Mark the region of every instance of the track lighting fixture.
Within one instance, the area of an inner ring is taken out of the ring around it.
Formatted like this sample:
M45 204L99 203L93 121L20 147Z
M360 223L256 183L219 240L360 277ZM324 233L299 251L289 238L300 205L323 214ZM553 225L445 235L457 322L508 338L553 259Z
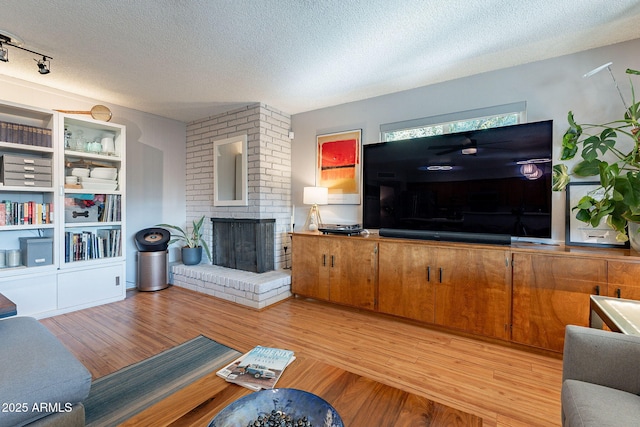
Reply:
M39 69L39 73L42 74L48 74L50 71L50 63L46 56L42 56L44 57L40 60L33 59L37 61L37 65Z
M23 43L19 38L4 31L0 30L0 61L5 62L9 62L8 54L8 50L5 45L17 48L37 55L42 57L42 59L33 59L37 62L38 72L43 75L50 73L50 61L52 57L25 48L21 46Z

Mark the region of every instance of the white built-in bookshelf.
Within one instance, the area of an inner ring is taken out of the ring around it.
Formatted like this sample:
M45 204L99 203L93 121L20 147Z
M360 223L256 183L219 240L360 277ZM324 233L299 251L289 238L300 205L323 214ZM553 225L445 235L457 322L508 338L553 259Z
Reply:
M126 235L124 218L126 206L125 179L126 131L124 126L95 120L87 117L10 103L0 103L0 222L0 292L17 304L18 315L45 317L123 299L125 295L125 272L126 246L122 243Z

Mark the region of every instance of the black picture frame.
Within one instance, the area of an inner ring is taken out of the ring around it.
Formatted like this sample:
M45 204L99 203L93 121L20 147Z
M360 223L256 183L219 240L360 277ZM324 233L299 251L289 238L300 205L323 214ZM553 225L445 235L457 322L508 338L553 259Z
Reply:
M566 188L566 209L565 244L572 246L581 246L604 247L625 248L629 248L629 243L616 241L616 231L611 228L603 222L596 228L591 227L590 225L577 219L572 209L576 206L581 198L590 193L593 197L597 199L597 193L601 187L600 182L577 182L573 183L569 183Z

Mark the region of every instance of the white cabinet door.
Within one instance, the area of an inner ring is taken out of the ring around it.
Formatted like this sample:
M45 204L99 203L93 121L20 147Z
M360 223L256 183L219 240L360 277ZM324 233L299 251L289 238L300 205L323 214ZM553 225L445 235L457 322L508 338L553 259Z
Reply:
M56 276L54 272L46 275L30 275L19 277L13 277L0 280L0 292L6 297L16 304L17 314L21 316L31 316L42 317L48 312L56 311Z
M89 306L101 304L111 300L115 301L125 298L125 281L124 264L104 266L97 266L92 268L70 271L58 274L58 309L63 309L80 306Z

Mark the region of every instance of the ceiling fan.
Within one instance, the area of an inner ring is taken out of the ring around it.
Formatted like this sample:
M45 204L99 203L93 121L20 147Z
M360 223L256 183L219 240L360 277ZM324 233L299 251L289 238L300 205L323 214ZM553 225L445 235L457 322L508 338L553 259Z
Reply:
M469 138L468 136L464 136L461 143L457 144L453 144L434 145L429 147L430 151L432 149L443 150L436 153L436 155L443 155L458 151L462 151L462 154L473 155L477 154L477 140Z
M436 155L443 155L459 151L464 155L476 155L478 151L478 144L477 140L466 135L462 137L460 144L443 144L430 146L429 149L443 150L434 154ZM489 147L492 145L502 144L506 142L511 142L508 140L499 140L501 141L482 142L481 145L483 149L491 149L504 150L506 147Z

